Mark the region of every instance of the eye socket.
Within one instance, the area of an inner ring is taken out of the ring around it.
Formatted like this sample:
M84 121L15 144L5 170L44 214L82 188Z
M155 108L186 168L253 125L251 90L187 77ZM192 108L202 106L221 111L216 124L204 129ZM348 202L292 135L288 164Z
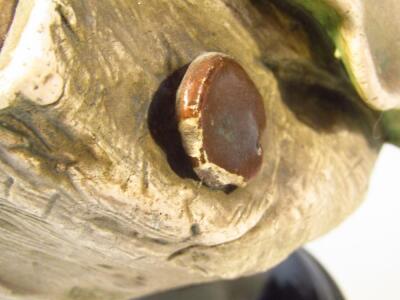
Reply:
M191 163L190 158L186 153L183 147L181 137L178 129L178 125L176 117L176 107L175 102L177 90L188 67L189 66L184 66L171 74L163 81L162 81L154 95L148 111L148 125L150 133L153 139L163 151L165 153L167 161L171 169L181 178L189 178L197 181L201 181L193 170Z
M265 126L265 113L263 100L255 85L245 71L233 58L221 53L210 52L198 56L188 67L178 71L167 81L163 82L153 101L149 114L149 126L154 138L165 151L171 166L177 174L182 173L181 177L197 178L211 188L223 190L230 186L244 187L260 170L262 162L262 147L260 143L260 138Z

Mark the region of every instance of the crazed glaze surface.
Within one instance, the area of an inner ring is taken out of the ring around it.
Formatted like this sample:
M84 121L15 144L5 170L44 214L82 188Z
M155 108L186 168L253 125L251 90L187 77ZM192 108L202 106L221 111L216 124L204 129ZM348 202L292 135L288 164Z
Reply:
M320 57L309 47L310 41L301 23L286 15L269 2L231 1L138 1L20 0L14 23L0 57L0 116L0 293L10 298L43 299L124 299L186 284L239 276L265 270L282 260L295 248L335 227L360 204L381 142L379 127L373 127L376 119L372 113L352 101L355 97L343 76L338 62ZM244 67L262 95L268 118L262 141L264 147L263 162L259 174L245 187L228 194L208 188L189 178L181 178L171 168L163 151L150 134L148 125L149 109L157 94L170 93L159 88L169 75L206 51L224 52L233 57ZM31 34L35 33L35 44L30 44Z

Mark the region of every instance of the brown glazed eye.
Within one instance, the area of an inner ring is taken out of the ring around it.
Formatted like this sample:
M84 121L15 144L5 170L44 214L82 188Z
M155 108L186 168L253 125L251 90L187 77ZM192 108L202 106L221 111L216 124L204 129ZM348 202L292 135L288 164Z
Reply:
M231 185L242 187L253 177L258 173L262 163L262 147L260 143L260 138L265 126L265 112L262 98L256 87L245 71L232 57L219 53L206 53L195 59L190 65L181 83L177 93L177 115L180 133L185 151L192 159L194 171L204 183L213 188L221 188Z

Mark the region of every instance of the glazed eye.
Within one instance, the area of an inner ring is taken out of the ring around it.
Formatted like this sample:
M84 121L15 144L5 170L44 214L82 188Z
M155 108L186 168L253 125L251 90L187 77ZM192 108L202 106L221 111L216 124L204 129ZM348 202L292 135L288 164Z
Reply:
M226 187L244 187L250 179L256 176L262 165L263 149L261 143L261 138L265 125L265 112L263 100L255 85L245 71L233 58L221 53L206 53L195 59L188 68L183 68L172 75L161 86L154 99L149 111L149 127L153 137L166 153L171 167L181 177L195 178L212 188L225 190Z
M152 102L149 111L149 128L155 141L159 144L166 154L171 168L181 177L199 180L211 188L231 191L233 187L244 187L250 179L256 176L262 165L262 153L261 136L265 127L265 112L263 100L255 85L242 67L232 58L224 54L211 52L199 56L189 65L177 71L162 83Z
M263 100L256 87L242 67L230 57L219 53L208 53L200 56L193 61L189 67L178 90L176 107L179 129L185 151L191 158L194 170L201 180L212 188L221 188L232 185L242 187L253 177L258 173L262 163L262 148L260 144L260 138L265 126L265 114Z

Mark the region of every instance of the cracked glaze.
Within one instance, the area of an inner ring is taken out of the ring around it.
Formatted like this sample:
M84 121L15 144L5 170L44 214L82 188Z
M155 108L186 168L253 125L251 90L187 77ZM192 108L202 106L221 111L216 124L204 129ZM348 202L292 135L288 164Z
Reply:
M341 78L340 65L332 57L326 61L313 52L301 23L293 20L270 3L256 4L246 1L114 1L40 0L34 2L21 0L15 16L29 21L19 23L11 31L11 41L1 54L0 78L9 78L6 85L0 87L1 102L0 125L1 198L0 203L1 240L0 277L5 289L23 295L32 291L39 295L44 292L68 299L117 299L141 295L162 289L224 277L233 277L267 269L281 260L295 248L334 227L353 211L361 202L375 158L381 145L378 131L372 132L375 114L352 102L355 93L346 94L346 79L329 81L335 83L328 86L310 70L310 64L326 70L327 78ZM210 189L189 178L180 178L169 166L165 154L152 138L147 125L148 110L155 93L164 79L205 51L220 51L234 57L246 70L258 88L269 116L261 142L264 148L263 162L258 176L245 187L228 194ZM35 70L58 75L63 80L61 96L41 85L36 93L47 92L58 97L42 98L24 91L21 82L30 82L36 78ZM24 41L24 34L37 25L42 24L42 36L35 45L41 55L28 58L20 48ZM270 61L290 61L301 72L292 74L284 66L277 71L270 67ZM7 71L19 61L29 59L22 76L14 79ZM18 275L36 273L38 281L20 280L21 287L12 285ZM19 265L17 269L11 263L15 257L32 263ZM49 291L39 279L50 279L54 284ZM42 67L44 57L51 59L48 69ZM35 269L33 261L46 261ZM14 254L15 242L22 251Z

